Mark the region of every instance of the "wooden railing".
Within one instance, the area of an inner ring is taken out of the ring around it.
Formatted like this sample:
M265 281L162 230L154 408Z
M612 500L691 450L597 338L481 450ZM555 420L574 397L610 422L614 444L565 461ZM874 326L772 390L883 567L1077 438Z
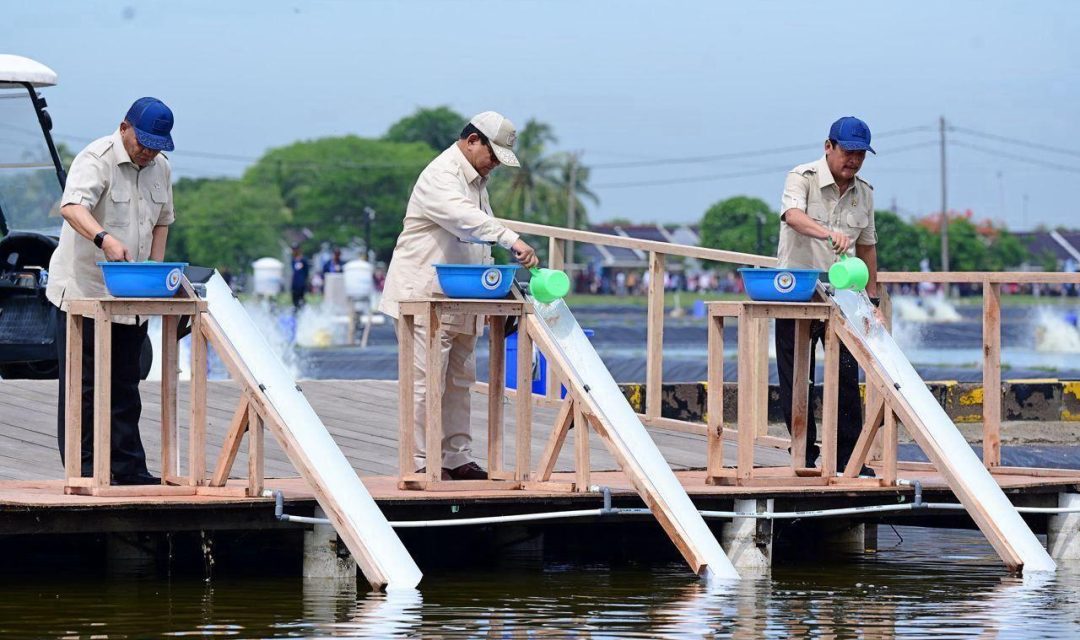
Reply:
M999 467L1001 463L1000 436L1002 410L1001 375L1001 322L1000 299L1002 284L1080 284L1080 273L1048 272L879 272L877 278L878 284L916 284L926 282L944 284L977 284L982 286L983 297L982 314L983 366L983 462L989 468Z
M708 431L705 424L661 417L662 359L664 328L664 274L667 256L675 256L740 265L775 267L778 261L773 257L620 236L507 220L501 222L518 233L549 238L549 268L561 269L565 267L566 243L577 242L625 248L648 252L650 275L647 294L647 346L645 411L641 416L647 426L704 435ZM1000 467L1001 393L986 393L987 389L1001 389L1000 358L1001 341L1000 320L1000 286L1006 283L1033 284L1080 284L1080 273L1046 272L881 272L876 275L879 284L922 283L981 284L984 292L983 313L983 459L987 467ZM548 376L546 393L541 401L558 402L559 380L552 369ZM785 438L770 437L764 432L758 432L756 443L787 449L791 443ZM768 393L755 393L757 409L767 415ZM891 304L882 286L883 309L889 321ZM767 353L757 357L756 366L767 372ZM725 429L725 439L737 437L735 430Z

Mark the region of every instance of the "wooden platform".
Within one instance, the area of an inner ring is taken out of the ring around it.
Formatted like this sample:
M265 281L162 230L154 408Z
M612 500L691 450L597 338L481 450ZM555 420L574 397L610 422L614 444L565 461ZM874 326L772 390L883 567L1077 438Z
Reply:
M183 510L204 507L220 519L223 512L231 511L235 526L282 526L266 514L272 511L272 500L206 496L130 497L71 496L63 494L63 471L56 444L56 381L0 381L0 511L1 533L64 530L40 519L47 513L85 514L87 508L126 514L125 529L134 526L141 513ZM396 485L397 385L392 381L305 381L300 386L378 503L395 517L421 517L428 507L450 504L486 505L483 512L498 513L512 503L515 512L549 509L554 505L585 504L598 507L599 494L534 491L417 492L399 490ZM705 484L706 437L654 429L650 432L694 502L716 508L737 498L772 497L791 508L801 509L882 503L911 492L910 487L846 486L782 486L763 487L711 486ZM1058 492L1080 490L1080 474L1063 471L1061 476L994 475L1016 504L1050 506ZM298 476L271 437L266 439L266 487L284 491L292 507L311 509L314 504L312 490ZM211 382L208 394L208 451L217 451L240 393L232 382ZM158 468L157 383L143 383L144 418L142 432L152 473ZM593 471L592 483L610 488L625 504L639 500L627 479L618 471ZM902 477L921 480L927 499L951 500L952 494L939 474L904 470ZM555 415L553 408L535 408L532 443L534 459L540 455ZM474 451L483 464L486 397L477 393L474 397ZM785 465L788 460L786 452L759 445L753 453L757 465ZM615 464L599 441L591 449L594 470L613 469ZM102 518L96 528L88 521L81 529L107 531L117 519ZM561 455L556 470L573 468L572 447ZM734 464L737 452L734 445L725 449L725 464ZM198 527L203 520L194 516L190 521L171 526ZM557 474L551 479L572 481L572 473ZM513 438L507 439L507 456L513 456ZM242 450L235 469L245 468ZM508 427L513 427L513 412L507 412Z

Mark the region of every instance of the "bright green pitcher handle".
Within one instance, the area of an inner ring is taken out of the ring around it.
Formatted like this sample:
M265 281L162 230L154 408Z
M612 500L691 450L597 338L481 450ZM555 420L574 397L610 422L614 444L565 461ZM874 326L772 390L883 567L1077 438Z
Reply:
M529 270L532 276L529 288L530 294L537 300L543 303L551 303L566 296L571 288L569 278L565 272L558 270L543 268L533 268Z

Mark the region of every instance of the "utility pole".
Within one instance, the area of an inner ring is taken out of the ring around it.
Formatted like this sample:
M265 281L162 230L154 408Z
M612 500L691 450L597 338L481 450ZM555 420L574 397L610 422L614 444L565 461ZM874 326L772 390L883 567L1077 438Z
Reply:
M944 116L940 116L940 160L941 184L941 271L949 272L948 231L947 200L946 167L946 125Z
M569 163L570 162L568 181L567 225L571 230L576 229L576 188L578 161L578 152L570 153ZM574 242L568 240L565 245L564 258L566 268L571 269L574 262Z
M365 249L367 261L374 266L374 261L375 253L372 248L371 241L372 228L376 213L374 209L369 206L365 206L363 210L365 226Z

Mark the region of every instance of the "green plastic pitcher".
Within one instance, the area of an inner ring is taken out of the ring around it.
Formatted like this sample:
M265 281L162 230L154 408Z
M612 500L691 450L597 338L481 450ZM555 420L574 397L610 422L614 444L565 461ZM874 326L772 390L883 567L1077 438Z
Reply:
M564 271L545 268L530 268L531 277L529 292L535 299L545 304L553 302L564 297L569 293L570 287L569 277Z
M850 289L856 291L861 291L866 287L869 277L868 268L864 261L857 257L851 256L846 256L831 266L828 272L829 282L839 290Z

